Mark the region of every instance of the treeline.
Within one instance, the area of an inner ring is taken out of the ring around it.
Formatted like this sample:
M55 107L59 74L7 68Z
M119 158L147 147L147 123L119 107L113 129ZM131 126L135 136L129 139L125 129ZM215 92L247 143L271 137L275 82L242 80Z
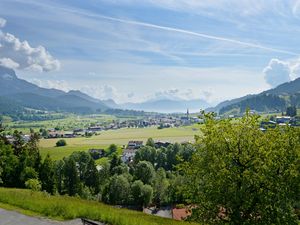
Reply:
M32 132L31 137L28 143L23 143L18 132L14 133L15 138L14 143L9 143L2 135L0 143L0 171L1 185L9 187L26 187L35 190L43 190L53 194L76 196L88 199L92 199L115 205L133 206L138 209L152 204L156 206L182 203L191 206L192 213L189 219L204 224L291 224L298 225L300 217L300 129L296 127L282 126L268 129L263 132L259 129L259 117L247 113L244 117L233 122L229 119L215 120L213 114L205 115L205 124L201 128L202 134L196 137L196 144L172 144L167 147L156 148L152 139L148 140L145 146L138 150L134 158L128 165L123 163L114 150L110 151L110 161L97 166L91 156L85 152L76 152L62 160L53 162L49 155L42 161L37 147L38 135Z
M23 188L29 188L35 190L42 190L52 194L57 194L75 196L79 196L86 199L92 199L101 201L112 204L131 206L138 208L148 205L152 203L156 205L164 205L183 202L184 198L179 192L180 185L183 181L182 175L176 170L176 166L181 162L190 160L192 155L195 150L191 144L177 144L171 145L166 148L155 148L153 140L149 138L147 145L138 150L133 162L128 165L123 163L113 150L110 155L111 160L100 166L96 166L95 161L89 153L85 152L76 152L61 160L53 161L48 154L44 160L41 159L38 148L38 142L39 138L38 134L32 132L29 142L25 143L20 133L16 131L13 135L14 141L10 144L3 135L0 142L0 172L1 186Z

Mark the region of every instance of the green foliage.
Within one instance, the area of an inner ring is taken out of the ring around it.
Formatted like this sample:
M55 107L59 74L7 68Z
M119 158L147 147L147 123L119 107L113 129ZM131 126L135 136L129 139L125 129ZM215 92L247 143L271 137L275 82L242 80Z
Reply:
M40 191L42 187L40 181L37 179L30 179L25 182L25 186L27 189L31 189L33 191Z
M65 146L67 145L66 141L63 139L61 139L56 142L56 147L60 147Z
M155 175L155 171L151 163L146 161L141 161L136 165L134 173L135 179L140 180L145 184L152 184L153 180L154 182Z
M185 194L188 201L195 205L191 219L209 224L299 224L293 208L299 199L300 193L300 178L299 174L300 168L300 130L289 127L270 129L263 133L259 130L257 117L247 115L240 120L233 123L229 120L216 121L207 115L205 127L202 129L203 135L197 138L197 150L193 157L191 162L186 162L182 167L185 179Z
M42 189L43 190L47 191L49 193L53 194L55 189L55 176L54 164L50 157L49 153L44 160L44 161L41 166L39 176L41 181Z
M147 143L146 141L146 146L155 147L155 143L153 139L152 138L148 138Z
M108 148L107 155L111 155L117 152L117 148L118 149L117 145L113 144L111 144Z
M142 207L146 207L151 203L153 196L153 190L151 186L149 185L144 185L142 181L141 180L137 180L135 181L134 181L131 187L131 192L133 199L134 204L139 206Z
M292 117L296 116L297 114L297 110L296 106L290 106L288 107L287 107L286 111L286 115Z
M128 203L130 192L130 184L126 177L122 175L116 175L114 176L113 176L109 184L109 188L108 192L109 198L109 203L113 204L117 204L122 205Z

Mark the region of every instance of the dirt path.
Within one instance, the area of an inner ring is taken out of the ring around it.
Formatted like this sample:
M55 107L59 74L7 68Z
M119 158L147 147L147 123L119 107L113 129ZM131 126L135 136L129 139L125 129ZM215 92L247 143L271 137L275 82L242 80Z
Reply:
M27 216L14 211L5 210L0 208L0 225L82 225L82 223L80 219L75 219L75 220L60 222L62 221L56 221L44 218Z

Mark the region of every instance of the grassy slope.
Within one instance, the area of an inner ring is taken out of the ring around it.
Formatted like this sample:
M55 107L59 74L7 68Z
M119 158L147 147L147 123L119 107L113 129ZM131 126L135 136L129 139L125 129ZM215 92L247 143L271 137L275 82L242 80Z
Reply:
M40 142L41 155L44 157L48 152L53 159L60 159L71 154L72 152L77 151L85 151L91 148L105 148L112 144L116 144L120 146L127 144L129 140L141 140L145 141L151 136L154 140L158 140L174 142L193 141L194 139L194 135L199 135L199 125L193 125L195 126L162 129L160 130L154 127L148 128L126 128L117 130L113 130L103 131L100 135L89 138L81 137L69 139L66 139L67 143L67 146L58 148L54 146L58 139L42 139Z
M22 209L18 211L31 215L40 215L55 219L65 220L67 219L82 218L87 218L92 220L99 221L114 225L163 225L192 224L148 215L135 211L123 209L118 209L98 202L83 200L77 198L65 196L51 196L45 193L39 192L33 192L29 190L19 189L0 188L0 207L11 209Z

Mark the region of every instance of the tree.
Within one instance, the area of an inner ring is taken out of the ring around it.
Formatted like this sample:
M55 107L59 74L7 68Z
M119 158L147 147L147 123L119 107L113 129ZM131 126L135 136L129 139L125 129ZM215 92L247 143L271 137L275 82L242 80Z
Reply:
M130 192L130 186L129 182L126 177L122 175L117 175L119 176L113 176L109 184L108 194L109 196L109 203L123 205L128 203Z
M16 172L17 166L19 162L19 161L16 155L14 155L13 151L10 145L6 145L1 139L0 141L0 185L2 181L2 185L5 186L12 187L15 185L15 181L14 179Z
M297 110L296 106L290 106L288 107L287 107L286 111L286 115L292 117L296 116L297 114Z
M65 189L68 195L73 196L80 193L80 181L79 174L77 169L75 160L72 158L68 158L63 161L65 161L64 168L64 181L63 181Z
M52 160L51 159L49 154L47 154L46 159L45 157L44 161L41 166L39 176L40 177L42 190L44 190L51 194L55 193L54 192L55 186L55 176L54 164Z
M116 153L118 148L117 149L117 145L113 144L111 144L108 148L108 149L107 155L111 155L115 153Z
M66 141L63 139L61 139L56 142L56 147L60 147L65 146L67 145Z
M41 189L41 184L39 180L37 179L30 179L25 182L25 186L27 189L31 189L33 191L40 191Z
M142 199L143 205L143 207L145 207L149 206L152 200L153 196L153 190L151 186L147 184L143 186L141 192Z
M161 205L165 204L169 202L169 196L168 189L170 184L169 183L168 179L166 178L166 174L164 169L163 168L159 168L156 173L156 175L154 185L154 201L156 205Z
M118 166L121 165L122 161L121 161L120 157L117 156L117 154L113 154L112 160L110 162L110 171L111 173L113 169Z
M216 121L207 114L206 123L202 130L203 135L197 137L196 142L197 150L194 154L191 161L183 164L182 169L185 179L184 192L188 201L196 206L193 210L191 219L208 224L291 224L298 224L293 207L296 201L299 201L300 181L299 173L300 169L300 130L287 126L283 128L268 129L265 133L259 130L258 117L247 115L234 123L229 120Z
M138 206L142 208L142 207L146 207L151 203L153 196L153 190L151 186L149 185L144 185L142 181L141 180L138 180L134 181L131 187L131 192L133 199L133 203Z
M155 144L153 139L152 138L148 138L147 143L146 141L146 146L155 147Z
M134 175L137 180L141 180L144 184L150 184L154 181L155 175L155 171L151 163L146 161L140 161L136 166L134 173Z
M133 182L131 186L131 193L133 200L133 204L138 206L141 207L142 207L143 203L142 193L142 189L144 185L142 181L141 180L137 180Z

